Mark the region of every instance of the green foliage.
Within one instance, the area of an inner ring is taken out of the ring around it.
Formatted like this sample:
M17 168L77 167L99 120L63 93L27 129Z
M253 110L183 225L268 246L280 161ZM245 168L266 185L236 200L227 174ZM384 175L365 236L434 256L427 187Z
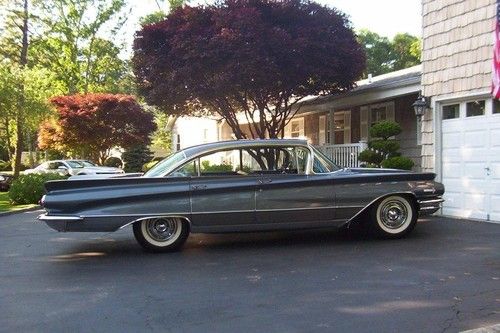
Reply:
M381 139L377 140L373 140L369 142L369 148L373 149L377 151L382 152L386 155L391 156L395 156L400 148L400 145L398 141L393 139Z
M55 173L48 174L35 174L21 175L13 181L9 191L8 195L13 204L37 204L43 195L44 193L44 185L45 181L66 179L66 177L60 175Z
M146 162L150 161L152 157L152 153L147 145L139 145L126 150L122 155L122 159L124 163L124 168L125 172L142 172L142 167Z
M400 146L399 142L395 139L389 139L392 137L400 134L402 130L401 127L398 123L390 121L383 121L373 125L370 129L370 134L372 138L368 143L368 148L359 154L359 160L366 163L368 167L380 167L410 170L413 166L413 162L409 159L405 157L401 157L399 152Z
M165 20L166 16L167 16L165 12L161 11L157 11L140 18L139 22L141 26L145 26L151 24L157 23L162 21Z
M370 129L370 133L371 137L376 138L381 138L385 140L393 136L399 135L402 131L402 130L401 126L397 123L392 121L382 121L373 125Z
M158 163L164 159L166 157L155 157L150 161L144 164L143 164L142 168L142 172L146 172L156 165Z
M360 153L358 159L363 162L367 162L371 166L379 166L381 162L382 162L384 158L381 154L376 152L376 151L370 149L366 149Z
M121 168L123 164L122 160L120 158L116 157L109 157L105 160L104 165L104 166L111 167Z
M151 136L152 147L161 150L163 154L169 155L171 153L172 145L172 133L170 129L171 116L168 116L167 114L159 112L154 112L154 121L156 125L156 129Z
M216 164L210 165L210 161L206 160L201 162L201 171L204 172L214 172L212 173L221 172L229 172L233 171L232 169L232 165L224 163L220 164Z
M0 171L11 171L12 169L11 163L8 161L4 161L0 160Z
M414 66L420 63L421 50L420 39L407 33L396 34L392 40L365 29L358 32L358 40L365 50L367 58L367 66L364 75L366 78L367 74L378 75Z
M414 162L410 159L406 157L400 156L395 156L387 159L383 161L382 162L381 164L383 168L388 168L406 170L411 170L414 165Z

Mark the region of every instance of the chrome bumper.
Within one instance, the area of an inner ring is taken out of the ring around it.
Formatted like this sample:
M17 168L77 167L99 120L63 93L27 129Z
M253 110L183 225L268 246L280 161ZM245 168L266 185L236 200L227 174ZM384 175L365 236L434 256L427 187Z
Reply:
M83 218L79 216L61 215L56 215L40 214L37 219L45 222L46 221L76 221L83 220Z
M430 214L434 213L441 208L441 203L445 201L445 200L440 197L435 198L422 200L418 200L419 208L421 214Z
M55 230L61 232L68 231L68 224L70 224L74 222L81 221L83 220L83 218L79 216L69 215L56 215L40 214L37 219L44 222L50 227Z

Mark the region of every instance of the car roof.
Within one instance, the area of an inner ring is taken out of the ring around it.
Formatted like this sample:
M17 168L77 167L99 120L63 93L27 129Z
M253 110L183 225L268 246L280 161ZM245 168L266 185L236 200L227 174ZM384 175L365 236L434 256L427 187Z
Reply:
M203 144L198 145L189 147L182 150L186 155L186 157L190 157L201 153L220 150L226 149L251 147L268 146L307 146L308 144L306 140L298 139L254 139L252 140L246 139L242 140L236 140L222 141Z

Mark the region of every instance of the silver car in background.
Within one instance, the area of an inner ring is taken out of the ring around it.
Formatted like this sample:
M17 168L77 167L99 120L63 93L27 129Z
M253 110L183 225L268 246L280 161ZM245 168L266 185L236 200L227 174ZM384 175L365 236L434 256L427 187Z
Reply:
M24 174L29 174L36 173L40 174L51 173L57 173L64 176L98 175L106 174L107 175L115 175L124 174L123 170L119 168L99 166L94 163L87 160L53 160L51 161L46 161L35 168L24 171Z

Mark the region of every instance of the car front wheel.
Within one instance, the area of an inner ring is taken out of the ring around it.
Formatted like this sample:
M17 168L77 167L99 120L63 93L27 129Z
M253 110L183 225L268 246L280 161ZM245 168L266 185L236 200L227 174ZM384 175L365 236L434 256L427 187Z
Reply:
M414 203L408 198L404 196L394 195L382 199L372 207L371 213L372 217L372 228L375 233L376 234L385 238L399 238L405 236L413 230L416 224L418 218L418 214Z
M159 218L152 218L139 221L133 224L133 229L134 235L139 244L146 250L152 252L170 252L178 250L185 242L189 234L189 225L184 219L178 218L163 217Z

